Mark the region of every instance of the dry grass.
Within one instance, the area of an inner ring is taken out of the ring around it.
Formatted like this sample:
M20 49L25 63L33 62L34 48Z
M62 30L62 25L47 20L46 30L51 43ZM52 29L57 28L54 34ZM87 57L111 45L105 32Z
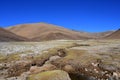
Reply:
M58 70L59 69L64 70L71 74L76 74L74 75L83 74L87 76L92 76L96 77L96 76L100 78L100 77L104 78L103 77L101 73L108 70L113 72L112 69L119 71L118 68L120 69L120 62L119 64L120 58L120 53L119 55L120 49L118 43L120 41L113 42L115 41L111 41L113 40L107 42L107 40L99 41L65 41L64 44L65 45L61 45L55 48L53 48L43 51L38 55L33 56L32 58L26 59L27 60L32 62L26 64L23 67L21 63L21 68L19 64L11 66L13 67L10 68L13 69L14 74L11 76L19 75L24 72L28 71L29 69L32 65L43 66L44 64L48 64L45 62L47 61L52 64L56 66ZM20 60L17 54L14 54L10 56L9 57L7 60L5 56L1 55L0 56L0 60L5 62L15 60L13 61ZM54 56L60 56L57 54L60 54L57 52L61 50L64 51L65 55L59 57L62 57L56 60L49 61L50 57ZM99 66L95 67L90 63L97 63L98 60L101 60L101 63L99 63ZM97 69L98 71L98 73L95 73L94 69ZM89 50L93 51L90 54ZM85 71L85 68L89 70L87 71ZM59 41L55 43L57 44ZM94 51L95 50L97 51Z
M7 56L3 55L0 55L0 63L8 62L20 60L19 54L15 53L17 54L11 54Z
M74 50L72 49L66 52L67 54L68 55L63 58L56 61L52 62L53 64L60 68L64 68L65 65L71 65L76 71L75 72L79 69L89 65L93 62L95 62L99 59L100 59L102 58L98 55L96 54L92 55L94 54L90 54L83 50Z
M8 69L9 74L10 78L12 76L19 76L20 74L29 70L31 66L36 66L34 65L39 66L43 66L44 65L46 61L48 61L51 56L58 55L58 52L59 48L53 48L51 49L50 49L46 52L44 54L35 56L32 58L28 59L25 63L21 61L20 63L16 64L15 64ZM17 59L16 57L15 59ZM27 61L28 61L28 62L27 63ZM23 64L24 64L24 65L23 66Z
M46 51L48 52L46 52L41 55L35 56L33 59L33 60L35 63L35 64L40 66L44 64L45 60L46 61L52 56L58 55L58 51L61 50L63 50L66 54L66 49L69 48L76 46L76 44L72 43L74 44L68 44L64 45L54 48L47 50ZM38 63L39 61L39 65ZM44 51L43 50L43 52L44 52Z
M51 49L50 49L46 52L41 55L35 56L32 60L33 65L42 66L50 57L58 54L57 51L57 49L55 48Z

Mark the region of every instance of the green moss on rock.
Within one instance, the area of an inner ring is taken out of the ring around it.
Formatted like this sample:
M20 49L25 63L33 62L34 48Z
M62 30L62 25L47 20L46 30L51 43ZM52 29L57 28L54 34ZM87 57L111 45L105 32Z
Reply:
M28 80L71 80L69 77L68 73L64 71L60 70L54 70L52 71L48 71L36 74L33 74L28 77Z

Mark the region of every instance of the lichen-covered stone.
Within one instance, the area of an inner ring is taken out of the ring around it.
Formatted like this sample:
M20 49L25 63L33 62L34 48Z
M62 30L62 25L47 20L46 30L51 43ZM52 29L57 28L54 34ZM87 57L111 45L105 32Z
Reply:
M54 70L52 71L48 71L36 74L33 74L29 76L27 80L71 80L69 77L68 73L64 71L60 70Z

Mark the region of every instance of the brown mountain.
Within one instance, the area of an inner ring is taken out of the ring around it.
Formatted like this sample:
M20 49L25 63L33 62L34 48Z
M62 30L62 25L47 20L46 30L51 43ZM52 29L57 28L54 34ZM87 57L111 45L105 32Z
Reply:
M36 23L34 24L26 24L18 25L7 28L8 30L16 34L24 37L29 38L33 40L37 40L38 41L43 40L47 40L62 39L71 39L75 40L80 39L88 39L92 37L88 35L86 35L86 34L74 31L63 28L63 27L50 24L42 23Z
M1 42L6 41L23 41L28 40L15 34L9 31L2 28L0 28L0 41L3 41Z
M90 34L97 38L103 38L113 33L115 31L107 31L103 32L93 33Z
M111 39L120 39L120 29L107 36L104 38Z

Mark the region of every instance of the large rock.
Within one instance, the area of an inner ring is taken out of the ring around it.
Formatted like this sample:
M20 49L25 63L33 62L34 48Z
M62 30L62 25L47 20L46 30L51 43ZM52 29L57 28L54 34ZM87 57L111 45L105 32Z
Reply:
M60 70L54 70L52 71L48 71L36 74L33 74L28 77L28 80L71 80L67 72Z
M53 70L56 69L56 66L55 66L51 64L46 64L41 67L33 66L30 68L30 72L31 74L38 73L45 71Z

